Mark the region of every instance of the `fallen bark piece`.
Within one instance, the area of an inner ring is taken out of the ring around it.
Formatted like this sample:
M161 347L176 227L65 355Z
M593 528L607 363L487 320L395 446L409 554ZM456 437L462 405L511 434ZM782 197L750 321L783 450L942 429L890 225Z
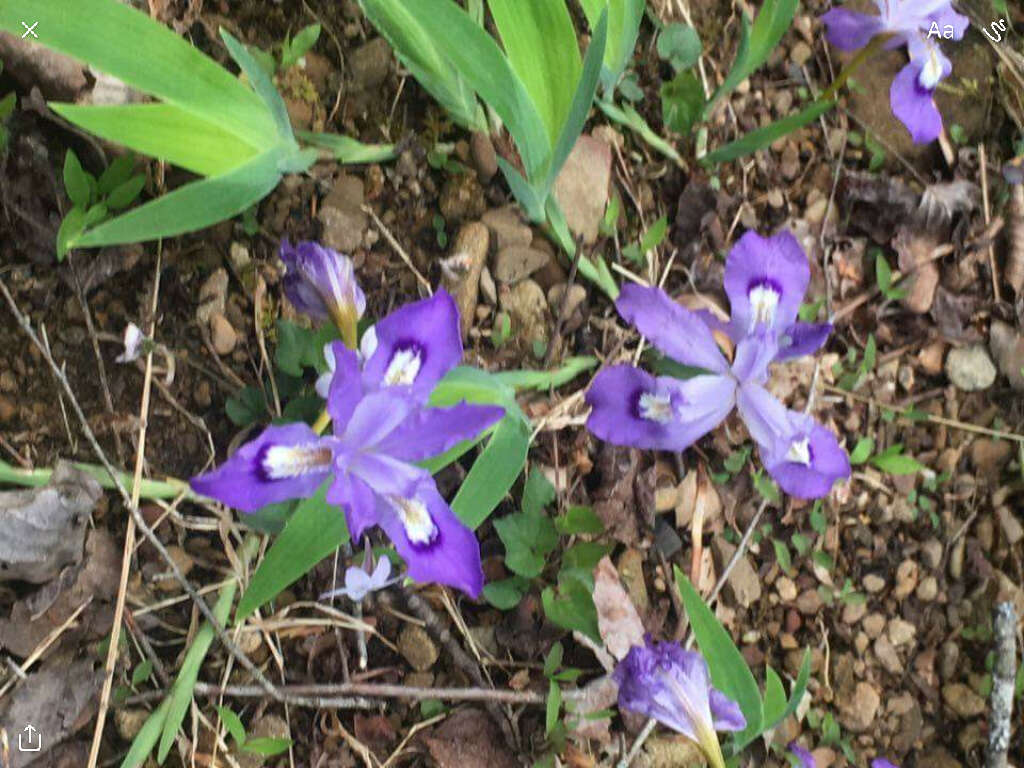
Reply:
M65 566L76 564L81 561L87 520L102 491L95 479L67 463L57 464L49 485L31 490L0 493L0 561L0 581L20 580L35 583L43 583L56 577Z

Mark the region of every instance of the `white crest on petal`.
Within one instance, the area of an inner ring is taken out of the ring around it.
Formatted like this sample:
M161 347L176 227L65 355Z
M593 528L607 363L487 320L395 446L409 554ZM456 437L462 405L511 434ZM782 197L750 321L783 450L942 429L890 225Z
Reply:
M752 310L751 329L761 324L771 327L774 323L775 315L780 296L778 292L770 286L765 284L758 284L749 291L749 298Z
M804 466L810 466L811 462L809 442L809 438L805 437L803 439L793 441L790 445L785 457L787 461L800 464Z
M320 471L329 466L332 459L332 453L330 448L316 444L294 446L278 445L271 445L265 452L262 459L262 468L269 480L276 480L294 477L313 472Z
M408 386L414 383L421 367L422 357L418 349L408 347L398 349L393 355L384 376L384 384L390 386L401 385Z
M672 421L674 414L674 410L671 399L668 395L645 392L639 397L639 411L642 418L664 424Z
M927 48L927 55L918 78L918 81L921 87L932 92L936 88L943 76L943 65L940 51L934 43L928 43Z
M417 544L430 544L437 535L437 529L425 504L417 499L408 499L395 496L391 496L390 500L399 517L410 541Z
M374 353L378 345L378 341L375 326L371 326L364 331L358 348L363 362L367 361Z

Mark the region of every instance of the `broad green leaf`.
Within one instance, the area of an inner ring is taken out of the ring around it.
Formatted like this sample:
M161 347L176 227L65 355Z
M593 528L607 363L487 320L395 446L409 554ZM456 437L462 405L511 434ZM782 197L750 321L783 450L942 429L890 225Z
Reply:
M856 466L864 463L868 460L874 447L874 440L869 437L863 437L859 439L849 457L851 464Z
M556 642L551 647L544 661L542 674L547 678L552 678L561 666L564 656L564 648L560 642Z
M902 453L902 445L898 444L889 448L884 452L871 457L870 463L879 469L893 475L909 475L914 474L926 468L913 457Z
M304 28L292 39L287 42L282 51L281 62L281 69L289 69L312 48L319 38L321 31L321 26L318 22Z
M257 155L258 150L221 127L178 107L168 104L86 105L51 103L51 108L65 119L102 138L122 145L135 151L173 164L203 176L215 176L239 167Z
M284 101L274 86L268 74L258 63L246 47L225 29L221 27L220 35L230 54L246 76L272 116L280 139L285 140L293 140L291 122Z
M529 515L538 514L555 500L556 496L555 489L542 472L535 468L530 471L525 484L521 504L522 510Z
M524 511L511 514L493 521L494 527L506 549L505 565L514 573L525 578L534 578L540 575L544 567L547 556L558 546L558 535L552 520L539 511L528 512Z
M419 16L411 5L391 0L359 0L361 8L376 29L388 40L398 57L418 81L462 127L476 131L488 131L487 122L473 88L444 53L442 42L446 40L445 36L435 37L420 23Z
M282 738L262 737L248 740L243 747L243 751L264 756L272 756L286 752L293 743L292 739Z
M674 22L666 25L658 35L656 46L657 52L659 57L670 62L672 67L677 73L696 64L702 52L702 44L697 32L693 27L682 23Z
M114 189L130 179L134 168L135 156L129 152L116 157L101 174L98 180L98 192L101 196L110 194Z
M790 26L798 4L798 0L766 0L748 32L748 23L744 15L740 46L732 67L722 84L715 92L705 108L705 117L709 113L712 106L718 99L732 91L745 79L765 62Z
M193 691L206 655L215 636L214 629L207 620L202 625L193 638L168 697L169 706L163 727L157 753L157 761L162 764L173 745L177 732L183 721L192 700ZM237 590L238 581L232 580L221 588L217 601L212 610L215 617L222 627L226 622Z
M85 215L84 209L76 206L67 213L62 221L57 233L56 242L56 255L58 261L62 261L70 247L70 242L79 235L84 227Z
M147 681L151 675L153 670L153 662L149 658L138 664L132 673L131 680L132 687L136 687Z
M366 144L347 136L328 133L318 133L306 131L298 131L295 135L306 143L331 151L337 161L344 164L380 163L393 159L395 155L395 149L393 144Z
M702 157L699 161L706 166L727 162L746 155L768 146L778 139L816 120L831 109L836 103L831 101L817 102L813 103L803 111L789 116L747 134L743 137Z
M470 16L451 0L417 0L417 18L423 28L432 39L445 40L444 53L467 82L499 116L515 140L525 168L527 178L534 178L549 164L553 140L549 138L538 106L494 39L472 20Z
M500 610L509 610L517 605L528 590L530 581L519 576L512 577L498 581L485 584L482 593L485 600L494 607Z
M69 198L74 206L84 209L88 207L90 200L90 186L87 179L87 175L74 152L70 148L66 152L63 170L63 182Z
M565 551L562 558L562 570L573 570L577 569L587 572L593 572L601 559L612 551L612 545L595 542L578 542Z
M446 374L431 393L429 403L430 407L448 407L463 401L470 403L501 405L509 413L525 419L515 399L515 389L496 375L480 369L468 366L458 366Z
M580 631L596 642L600 642L597 620L597 613L592 598L593 582L587 580L579 570L561 571L557 588L545 587L541 596L545 614L550 621L566 629Z
M644 0L579 0L592 31L597 27L604 7L608 9L608 33L601 76L601 80L606 96L611 96L612 90L618 82L624 70L632 58L645 6Z
M518 417L507 416L499 422L487 445L477 458L450 506L459 519L471 529L475 529L484 521L508 493L524 466L530 442L530 427Z
M238 746L242 746L246 741L246 734L244 726L237 714L227 706L217 706L216 710L223 724Z
M272 191L282 176L278 168L284 150L279 147L258 156L239 168L223 175L190 183L107 222L73 239L69 244L73 247L92 247L122 243L139 242L196 231L237 215Z
M680 569L675 566L675 578L688 617L699 647L707 661L714 686L738 704L746 719L748 725L736 739L741 742L744 734L760 734L763 717L761 696L756 681L744 658L729 635Z
M133 202L141 192L145 184L146 178L143 174L139 174L117 186L110 194L106 200L106 206L111 210L119 210L127 206Z
M555 680L549 680L549 690L546 702L545 734L550 735L556 728L562 700L561 690L558 684Z
M583 62L578 81L572 95L568 110L564 118L556 127L556 137L553 141L553 151L545 185L545 197L554 183L566 160L579 139L594 100L601 70L601 63L607 37L607 15L602 13L600 20L595 28ZM535 0L541 2L546 0Z
M558 141L568 117L581 71L581 61L575 31L564 0L488 0L488 4L510 65L522 82L533 101L547 130L548 142L552 147ZM598 76L604 52L604 33L597 55Z
M129 86L177 106L230 132L254 147L267 148L277 140L273 119L257 95L225 69L170 30L129 5L113 0L4 0L0 5L0 29L19 35L23 32L22 21L28 19L38 23L43 45L87 63L121 80Z
M691 70L683 70L672 80L663 84L660 89L663 120L666 130L688 136L694 123L699 119L705 99L702 84Z
M785 690L781 680L770 664L765 671L766 678L763 710L764 724L769 727L780 720L786 709L786 699Z
M562 386L586 371L595 367L598 362L596 358L588 356L574 356L565 360L561 368L549 371L518 370L497 372L493 375L495 379L518 390L529 389L544 391L550 388L557 388Z
M589 534L600 534L604 529L604 524L591 507L575 505L569 508L565 514L556 518L555 523L559 532L566 535Z
M330 555L350 537L342 510L326 502L326 493L331 481L327 479L313 496L299 503L281 533L275 540L254 574L236 610L235 621L240 622L300 578L321 560Z

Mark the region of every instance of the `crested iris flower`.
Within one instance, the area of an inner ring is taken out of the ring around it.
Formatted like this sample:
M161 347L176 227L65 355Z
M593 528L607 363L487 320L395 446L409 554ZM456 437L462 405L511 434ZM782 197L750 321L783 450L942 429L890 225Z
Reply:
M802 768L816 768L816 762L811 752L793 741L788 744L788 749L798 760Z
M370 526L381 526L407 563L410 578L450 585L477 597L483 581L478 543L472 531L462 524L439 494L431 474L414 463L439 454L487 429L503 415L502 408L461 403L447 408L428 408L425 401L436 384L463 357L457 309L452 298L442 290L432 298L406 305L380 321L376 327L376 345L361 367L358 354L337 341L332 346L334 369L327 398L327 410L333 425L333 435L322 437L304 423L268 427L257 438L241 447L222 467L192 480L193 489L248 513L272 503L312 496L325 480L330 479L326 500L343 508L352 537L358 539Z
M888 760L884 758L874 758L871 763L871 768L900 768Z
M355 278L353 264L347 256L313 242L300 242L294 247L285 239L280 246L280 257L287 268L283 283L285 294L296 310L305 314L318 321L333 320L348 345L354 348L357 322L365 310L365 296Z
M613 676L619 687L618 706L654 719L685 736L699 745L712 766L723 768L724 762L716 731L742 731L746 726L746 720L738 705L712 686L706 661L698 652L685 650L675 643L650 643L643 646L634 646L616 667Z
M691 312L670 299L660 287L624 286L616 303L617 311L667 356L680 363L705 371L687 381L668 376L656 377L628 364L603 369L595 378L585 400L593 407L587 426L597 437L614 444L659 450L682 451L719 424L736 406L760 450L765 467L783 490L799 498L817 498L827 495L835 480L850 476L850 461L832 433L805 414L787 409L765 390L770 363L815 352L825 341L832 326L797 322L797 312L811 277L807 260L795 238L787 231L766 239L751 231L742 236L727 258L724 283L732 308L731 321L725 325L706 313ZM737 344L734 359L730 365L714 340L712 330L724 331Z
M394 583L398 579L390 579L391 565L389 558L385 556L381 558L371 572L359 566L350 566L345 573L345 586L328 592L321 595L321 600L337 596L345 596L355 602L360 602L371 592L382 589Z
M845 52L865 47L874 36L882 34L892 35L884 47L891 49L906 45L910 61L895 77L890 89L890 102L894 114L907 128L915 143L927 143L936 139L942 131L942 119L933 97L939 82L952 72L952 64L939 48L938 39L945 38L961 40L970 21L952 8L951 0L874 0L881 15L869 15L842 8L834 8L822 16L829 42Z

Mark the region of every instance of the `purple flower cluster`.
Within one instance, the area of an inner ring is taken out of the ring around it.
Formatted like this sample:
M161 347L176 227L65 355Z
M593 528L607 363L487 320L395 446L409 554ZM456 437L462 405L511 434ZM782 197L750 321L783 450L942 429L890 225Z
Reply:
M910 61L894 78L890 91L890 102L894 114L907 128L915 143L927 143L936 139L942 132L942 119L933 97L939 82L952 72L952 64L939 47L938 40L946 37L957 40L962 38L969 24L968 18L954 11L950 0L874 0L880 15L873 16L842 8L835 8L823 15L829 42L845 52L862 48L878 35L891 34L884 47L891 49L906 45Z
M725 766L716 731L742 731L746 726L746 720L737 704L712 686L706 661L698 652L685 650L676 643L647 643L643 646L634 646L616 667L612 676L619 687L618 706L654 719L697 743L713 766Z
M329 346L334 364L326 399L334 434L322 437L304 423L268 427L220 467L191 481L193 489L247 513L272 503L312 496L328 478L327 502L343 508L351 535L357 540L370 526L381 526L407 563L410 578L450 585L477 597L483 584L479 545L472 531L461 523L441 496L430 473L414 463L439 454L487 429L503 416L502 408L461 403L448 408L429 408L426 401L437 382L463 358L457 306L450 296L442 290L431 298L403 306L378 322L363 356L337 341ZM305 255L304 280L285 287L294 303L307 311L323 306L331 317L344 302L360 313L365 300L352 275L351 264L344 256L312 244L300 244L294 251ZM352 583L356 593L367 585Z
M827 340L832 325L800 323L796 317L811 275L807 259L795 238L787 231L767 239L748 231L727 256L724 285L733 312L729 323L721 323L708 313L689 311L670 299L660 287L624 286L615 306L655 347L677 362L706 371L688 380L654 376L627 364L604 369L595 378L586 398L593 409L587 427L598 437L613 444L680 452L719 424L736 406L760 450L764 466L784 491L799 498L817 498L827 495L835 480L850 476L850 462L833 434L808 415L787 409L765 389L771 363L815 352ZM736 345L735 357L730 365L714 340L712 330L723 331Z

